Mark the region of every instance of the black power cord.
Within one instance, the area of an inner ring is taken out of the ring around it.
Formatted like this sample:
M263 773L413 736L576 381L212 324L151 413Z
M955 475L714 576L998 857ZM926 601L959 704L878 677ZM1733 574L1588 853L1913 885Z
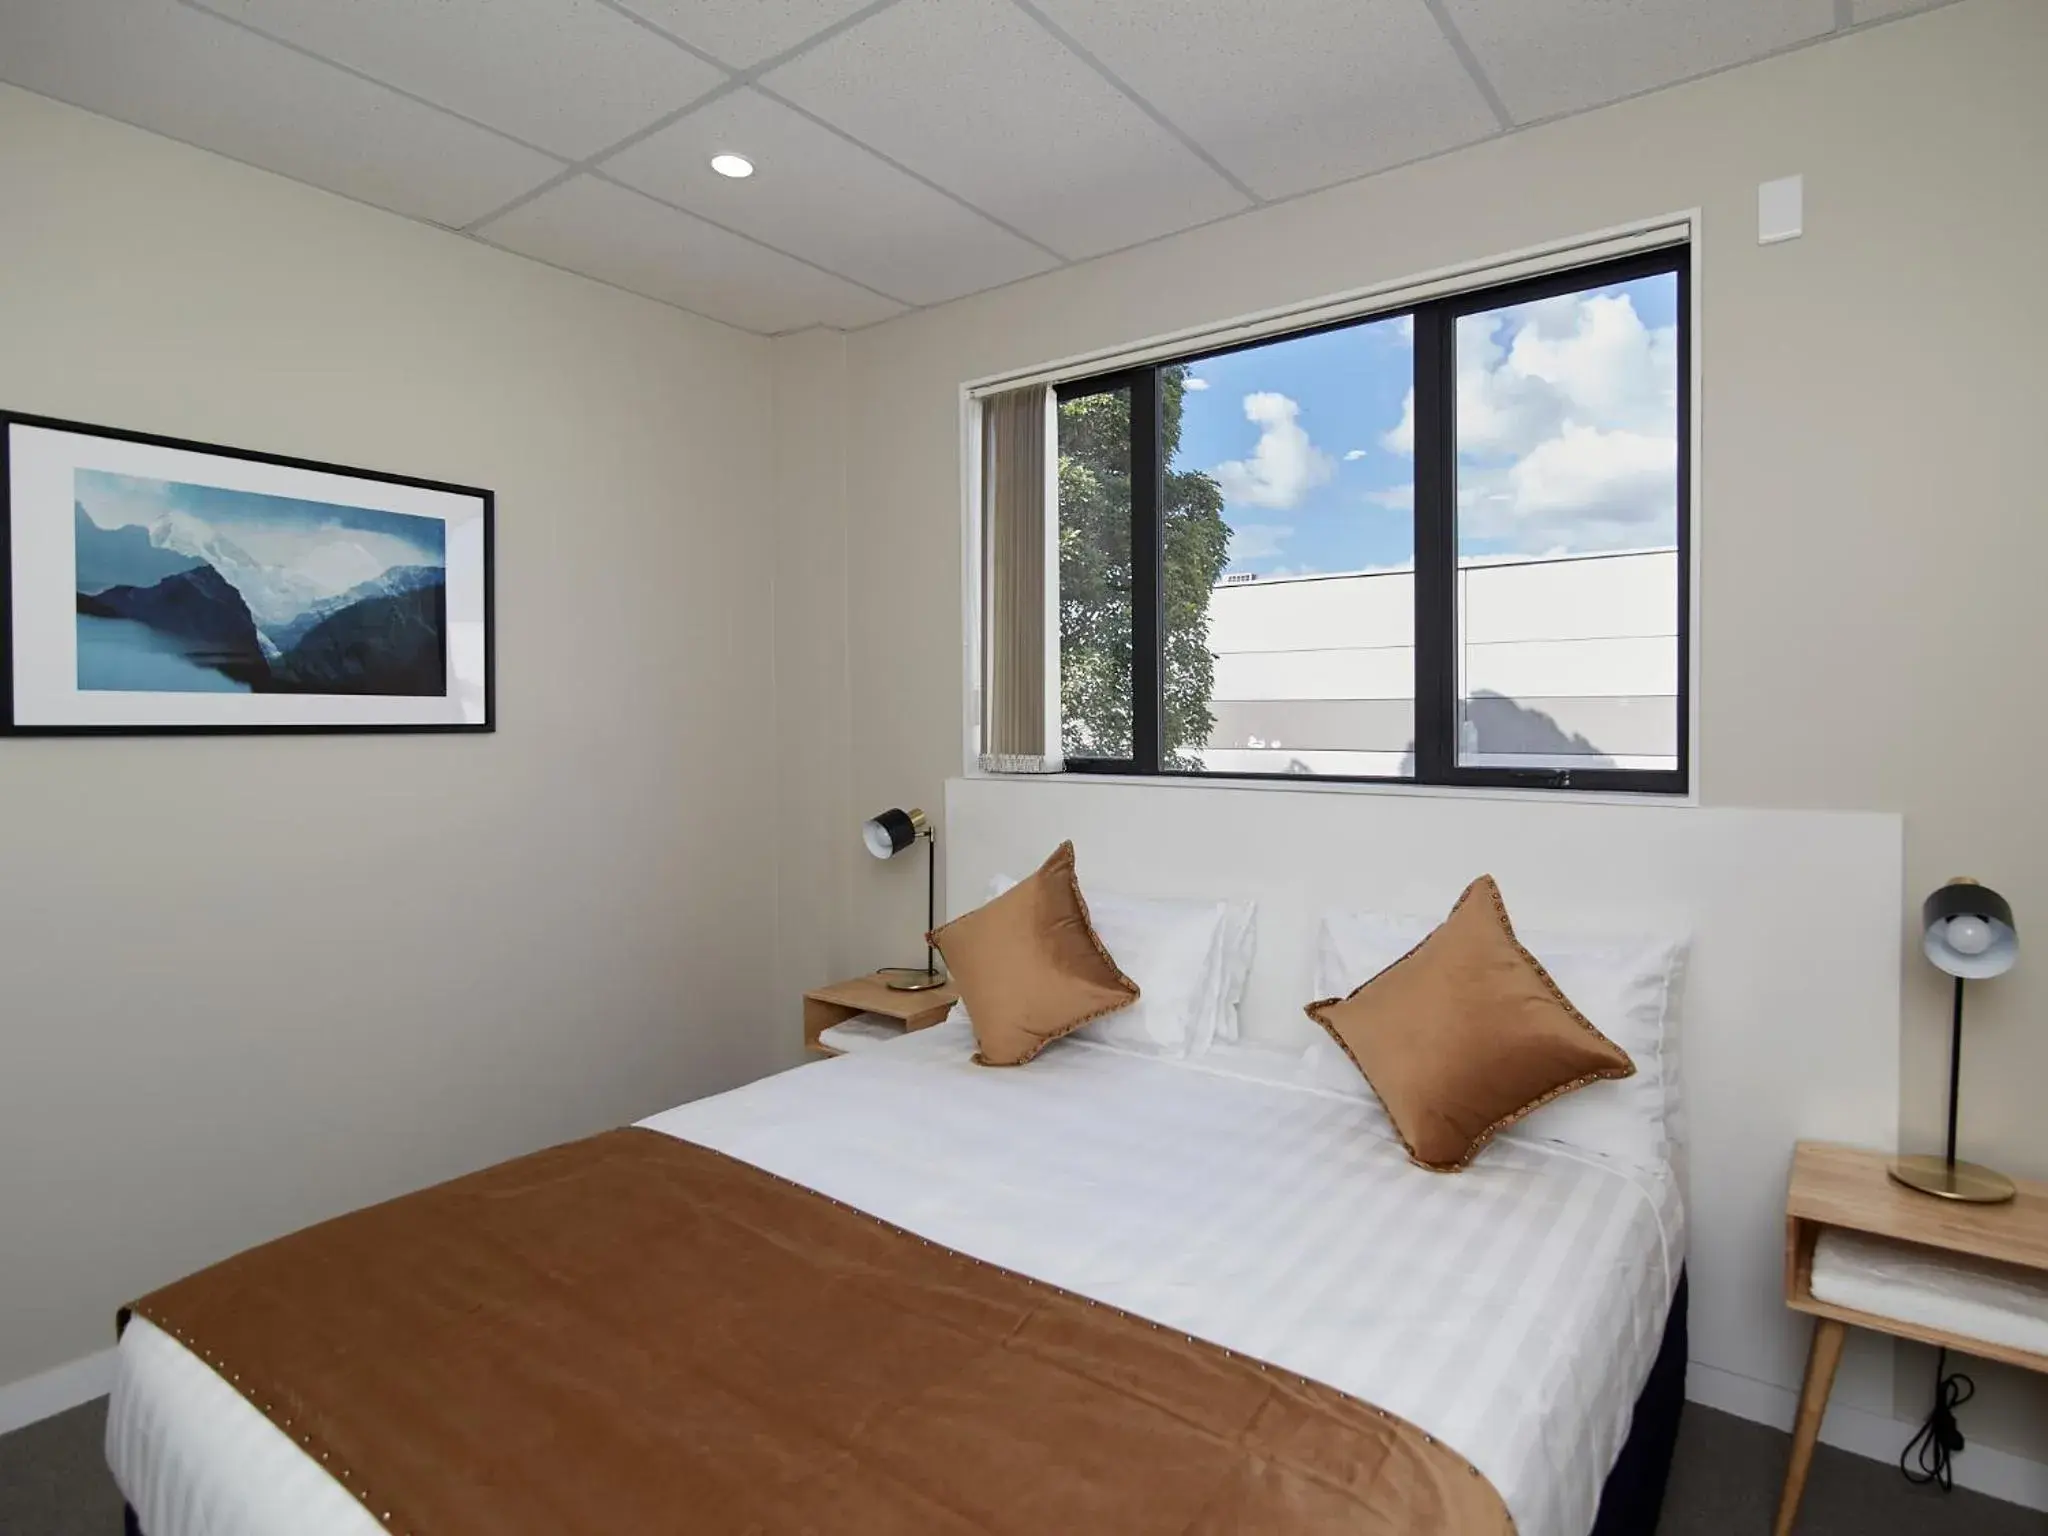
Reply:
M1945 1349L1940 1350L1937 1358L1935 1404L1928 1418L1903 1451L1900 1460L1901 1473L1914 1485L1937 1484L1945 1494L1953 1488L1952 1456L1964 1449L1965 1439L1958 1426L1954 1411L1974 1396L1974 1381L1964 1372L1948 1373Z

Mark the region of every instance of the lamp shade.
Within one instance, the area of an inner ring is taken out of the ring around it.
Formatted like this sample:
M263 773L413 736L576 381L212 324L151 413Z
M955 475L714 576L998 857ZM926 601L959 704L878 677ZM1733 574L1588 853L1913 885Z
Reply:
M928 820L920 809L905 810L893 808L883 812L863 823L862 830L865 847L876 859L888 859L912 846L919 834L926 830Z
M1966 979L1983 979L1997 976L2011 969L2017 961L2018 943L2011 905L1994 890L1968 880L1953 880L1934 892L1923 904L1923 949L1929 961L1946 974Z

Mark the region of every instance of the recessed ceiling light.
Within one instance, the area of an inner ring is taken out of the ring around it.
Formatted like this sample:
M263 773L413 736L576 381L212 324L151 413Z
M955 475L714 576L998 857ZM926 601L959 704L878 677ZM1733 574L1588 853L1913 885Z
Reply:
M717 173L728 178L741 179L751 176L754 171L754 164L744 156L728 153L722 153L711 157L710 167Z

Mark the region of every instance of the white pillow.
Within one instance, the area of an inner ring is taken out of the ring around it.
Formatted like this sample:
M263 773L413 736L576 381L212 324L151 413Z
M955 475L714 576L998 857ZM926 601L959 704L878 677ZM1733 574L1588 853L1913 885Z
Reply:
M1220 984L1215 998L1216 1018L1207 1043L1236 1043L1241 1037L1241 1007L1255 957L1256 943L1256 904L1249 900L1227 901L1220 951Z
M1690 942L1684 937L1519 931L1517 937L1545 967L1572 1003L1636 1064L1636 1074L1628 1079L1599 1081L1552 1101L1509 1128L1509 1134L1561 1143L1644 1166L1677 1160L1683 1134L1678 1095L1678 1036L1683 973ZM1318 997L1342 997L1404 955L1438 926L1434 919L1330 910L1323 917L1317 941L1316 988ZM1369 1099L1376 1115L1385 1115L1369 1085L1334 1042L1323 1037L1308 1048L1302 1065L1309 1082Z
M1179 1057L1207 1051L1227 1027L1235 1039L1237 1013L1250 963L1252 904L1181 898L1138 897L1084 888L1083 892L1093 926L1119 968L1140 987L1137 1002L1081 1027L1076 1036L1151 1054ZM1000 874L990 882L990 900L1008 890L1016 881Z

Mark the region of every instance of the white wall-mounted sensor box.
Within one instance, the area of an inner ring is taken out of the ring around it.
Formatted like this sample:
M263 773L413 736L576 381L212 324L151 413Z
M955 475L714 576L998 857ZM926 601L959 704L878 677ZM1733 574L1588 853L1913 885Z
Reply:
M1758 243L1764 245L1795 239L1803 234L1803 176L1796 175L1760 183L1758 190Z

